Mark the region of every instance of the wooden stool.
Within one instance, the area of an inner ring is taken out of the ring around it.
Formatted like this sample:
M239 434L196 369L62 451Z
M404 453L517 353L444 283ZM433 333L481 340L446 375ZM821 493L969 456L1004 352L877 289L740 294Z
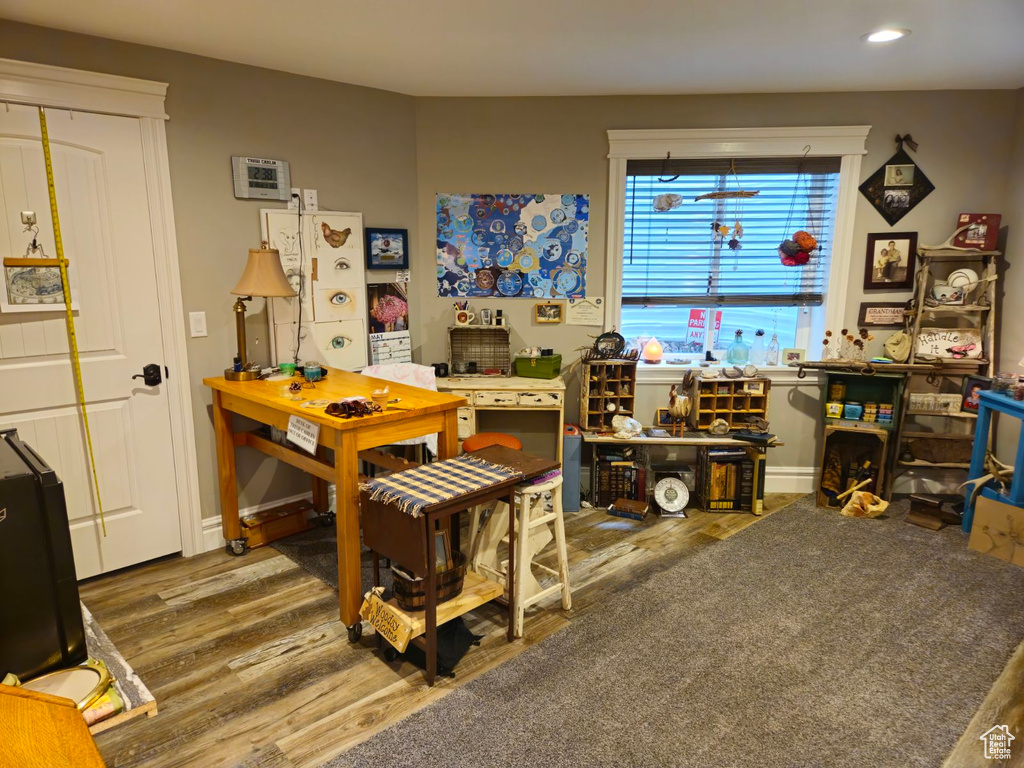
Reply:
M513 581L514 629L515 636L522 637L525 609L558 591L562 591L562 605L565 610L571 609L571 600L561 492L562 479L560 475L542 483L517 485L515 491L517 511L516 543L517 559ZM507 586L508 562L499 560L497 549L499 543L508 540L504 523L506 508L505 503L498 501L483 528L479 530L483 507L477 507L472 510L471 524L470 569L494 579ZM552 532L547 523L552 523L558 561L557 570L532 561L552 539ZM533 566L554 576L559 581L547 588L542 588L532 571ZM551 493L553 510L546 513L544 506L544 493Z

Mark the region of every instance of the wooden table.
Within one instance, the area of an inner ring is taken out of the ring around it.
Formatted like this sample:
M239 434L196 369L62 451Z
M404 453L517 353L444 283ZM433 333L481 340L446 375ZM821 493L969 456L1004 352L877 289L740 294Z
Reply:
M104 763L81 713L70 699L10 686L0 686L0 765L22 768L104 768Z
M336 484L339 603L340 619L349 629L349 638L355 642L362 632L360 619L361 589L358 465L360 452L404 439L438 433L438 458L452 458L458 451L456 412L465 402L464 398L329 368L326 378L310 389L303 389L301 402L281 396L288 381L259 380L248 382L230 382L221 377L206 378L203 383L213 389L213 418L216 441L223 536L234 554L245 553L245 540L241 537L234 449L244 444L292 465L314 476L313 496L318 512L327 511L327 482ZM320 425L317 456L272 441L252 432L235 434L231 414L237 414L285 431L292 415ZM400 398L383 413L347 419L327 416L322 408L301 408L303 401L325 399L334 401L350 396L370 396L372 390L388 386L391 399ZM324 448L334 452L333 462L324 452Z

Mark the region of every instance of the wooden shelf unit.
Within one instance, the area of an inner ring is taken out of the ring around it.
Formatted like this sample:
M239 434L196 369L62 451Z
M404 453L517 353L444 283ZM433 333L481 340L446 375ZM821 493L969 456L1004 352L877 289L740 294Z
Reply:
M637 361L621 360L592 360L583 362L581 377L580 420L582 429L586 431L612 430L612 418L617 415L634 417L634 405L636 389ZM614 410L608 411L608 404L614 405Z
M714 420L720 418L725 420L731 429L741 429L746 416L755 416L767 419L768 406L771 381L766 377L754 377L726 378L695 378L691 396L693 401L690 417L691 427L697 430L706 430Z
M991 377L993 373L991 359L994 348L994 330L998 318L996 305L997 259L999 252L965 252L953 250L919 251L919 265L915 280L915 310L910 328L911 354L908 361L911 365L926 363L935 367L931 372L908 371L900 402L898 424L890 451L890 462L884 496L890 497L896 476L909 469L922 470L969 469L969 463L960 461L930 462L918 459L906 461L899 458L910 441L926 439L963 440L973 439L976 414L932 412L910 409L911 395L920 393L949 394L961 393L966 376L977 375ZM982 357L975 359L920 359L916 352L918 335L924 325L954 328L965 327L965 323L978 330L982 343ZM945 276L966 263L972 263L977 267L983 282L973 289L972 304L929 306L926 302L936 278L944 280ZM940 418L946 427L942 432L924 432L918 419L930 417Z

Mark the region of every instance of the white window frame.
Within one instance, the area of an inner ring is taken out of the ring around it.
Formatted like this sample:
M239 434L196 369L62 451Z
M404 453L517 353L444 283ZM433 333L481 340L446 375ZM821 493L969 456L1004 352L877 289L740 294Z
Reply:
M712 158L773 157L822 156L841 157L830 272L822 307L809 312L810 322L800 321L799 335L808 340L822 336L825 329L844 327L849 269L852 258L853 231L861 164L870 125L848 126L700 129L609 130L609 186L605 281L605 332L621 326L623 247L627 167L628 160L664 159L670 153L673 160ZM640 366L637 373L644 378L656 377L662 366ZM809 359L816 359L816 351L807 343ZM673 381L680 376L677 372L672 374Z

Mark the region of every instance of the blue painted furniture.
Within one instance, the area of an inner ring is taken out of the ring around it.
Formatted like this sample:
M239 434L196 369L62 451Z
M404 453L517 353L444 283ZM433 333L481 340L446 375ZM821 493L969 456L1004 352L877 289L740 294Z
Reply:
M969 473L969 478L977 478L985 474L984 463L988 442L992 412L997 412L1006 414L1024 421L1024 402L1015 400L1010 397L986 391L980 393L977 424ZM981 494L990 498L1024 508L1024 424L1022 424L1014 465L1014 476L1008 494L1001 494L993 487L986 487L981 490ZM964 532L970 532L972 525L974 513L973 505L967 504L965 508L962 525ZM969 503L974 484L967 487L966 497Z

